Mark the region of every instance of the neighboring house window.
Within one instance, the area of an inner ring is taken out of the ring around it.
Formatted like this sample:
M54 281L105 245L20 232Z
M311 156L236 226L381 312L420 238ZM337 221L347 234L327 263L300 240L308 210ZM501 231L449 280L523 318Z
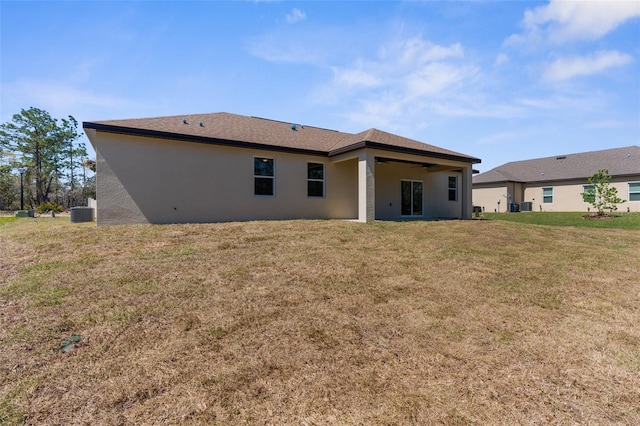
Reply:
M451 201L457 201L458 199L458 193L457 186L458 178L455 176L449 176L448 179L448 200Z
M401 180L401 216L423 216L423 182L419 181Z
M640 183L629 183L629 201L640 201Z
M583 198L584 202L591 203L595 202L595 187L592 185L586 185L584 186L583 187L583 194L586 194Z
M308 197L324 197L324 164L320 163L308 163L308 186Z
M543 199L543 203L553 203L553 188L543 188L542 191Z
M273 196L275 192L275 180L274 159L268 158L254 157L254 195Z

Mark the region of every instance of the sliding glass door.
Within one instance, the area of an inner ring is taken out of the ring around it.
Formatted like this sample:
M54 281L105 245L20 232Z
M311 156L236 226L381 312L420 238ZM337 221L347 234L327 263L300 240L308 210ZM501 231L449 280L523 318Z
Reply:
M401 216L423 216L423 181L401 180Z

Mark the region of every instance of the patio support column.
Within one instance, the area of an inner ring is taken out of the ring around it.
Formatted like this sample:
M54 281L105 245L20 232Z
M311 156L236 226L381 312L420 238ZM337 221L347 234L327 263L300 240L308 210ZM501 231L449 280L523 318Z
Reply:
M472 206L472 164L462 169L462 187L461 191L462 211L462 219L469 220L467 219L472 219Z
M375 220L375 156L365 150L358 155L358 222L371 222Z

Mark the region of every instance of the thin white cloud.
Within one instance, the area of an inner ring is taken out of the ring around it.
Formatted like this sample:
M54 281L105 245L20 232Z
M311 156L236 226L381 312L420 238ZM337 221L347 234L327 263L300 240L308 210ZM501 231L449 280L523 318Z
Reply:
M501 119L522 117L525 113L522 107L511 105L507 103L493 103L482 100L468 99L461 99L455 98L449 101L440 101L428 106L428 110L438 115L448 117L476 117Z
M377 76L371 73L361 69L352 69L337 67L331 67L334 74L334 80L338 85L349 87L347 88L360 87L371 88L380 86L382 83L381 79Z
M398 119L401 117L407 117L404 112L406 107L403 103L401 99L391 93L386 93L381 95L376 99L364 99L359 101L359 107L350 109L345 115L350 121L366 127L371 127L382 128L392 131L399 130L402 126L402 122Z
M558 106L556 99L552 98L523 98L517 100L517 103L526 107L531 108L548 110L557 108Z
M619 27L629 20L640 17L640 2L634 0L628 1L575 1L551 0L549 4L526 10L523 19L525 33L512 35L505 41L505 45L515 45L523 43L537 43L541 41L546 41L556 44L585 40L595 40L600 38Z
M78 106L85 106L105 108L116 108L128 106L138 103L125 99L118 98L108 94L95 94L90 91L67 85L53 82L29 81L23 81L8 90L20 91L26 99L30 99L35 102L45 104L57 109L72 109Z
M523 139L523 135L521 133L513 132L501 132L489 135L480 138L476 140L476 144L485 145L489 145L500 144L506 142L516 142Z
M291 13L286 15L286 19L287 23L292 24L306 19L306 14L305 12L300 10L301 9L294 8L291 12Z
M558 81L567 80L579 76L591 75L600 73L610 68L623 66L631 62L633 59L630 55L616 51L601 51L591 55L579 57L560 58L547 66L542 75L543 80L552 81Z
M504 53L501 53L497 55L494 61L494 66L498 67L504 64L509 62L509 57L508 55Z
M125 111L145 106L142 103L125 98L121 98L105 93L100 94L90 90L72 86L62 82L26 80L5 84L2 90L3 99L19 99L22 105L3 105L15 109L14 114L21 108L32 106L44 109L56 117L64 117L68 115L72 115L81 120L94 118L85 116L98 111L117 111L121 114Z
M296 43L292 43L284 47L276 44L270 43L269 41L263 40L254 43L249 49L251 54L255 56L270 62L283 63L299 63L316 64L323 61L322 55L318 52Z
M474 96L463 97L452 91L450 100L445 96L434 98L407 99L388 91L377 97L364 98L359 101L357 108L350 108L349 112L344 114L350 121L357 123L359 127L373 127L410 134L430 126L432 122L442 117L455 118L467 117L472 118L493 118L498 119L522 117L525 113L524 108L516 106L496 104L480 101Z
M463 56L462 46L458 43L448 46L440 46L416 38L412 38L407 40L390 44L380 48L377 57L370 60L358 59L353 65L342 67L333 67L334 78L331 84L335 91L341 92L345 89L362 88L380 88L397 94L407 99L437 94L448 88L473 76L477 71L475 67L448 61L447 59L459 58Z
M454 99L459 91L473 82L480 73L479 68L471 64L464 63L464 49L460 43L455 43L448 46L435 44L416 36L388 43L380 47L374 57L365 59L359 58L350 65L331 68L333 72L333 79L316 92L315 101L339 106L350 100L357 103L357 112L346 114L351 121L370 126L385 126L393 131L398 123L424 121L424 111L429 110L433 111L434 105ZM452 112L453 108L448 108L447 113Z
M332 68L334 78L317 89L312 98L318 103L348 109L344 116L360 126L384 128L388 130L409 133L428 126L435 117L474 117L511 118L523 116L526 108L521 105L511 105L494 101L491 95L483 92L483 75L479 66L464 59L465 53L462 44L439 45L416 36L383 44L372 57L359 58L348 65Z
M479 71L476 67L465 65L457 65L442 63L433 63L422 67L409 75L405 77L408 98L432 96L442 93L471 80Z
M423 40L417 36L400 43L400 46L391 46L391 57L399 51L397 58L399 63L405 66L413 66L430 62L443 60L450 58L460 58L464 56L464 51L460 43L456 43L450 46L444 46L436 45L428 41ZM385 48L381 52L388 53Z
M535 98L531 97L515 99L515 103L524 107L533 112L537 111L542 113L555 114L559 111L563 112L570 111L594 111L601 110L610 100L607 94L601 91L591 89L587 91L572 93L558 93L540 94L540 97Z
M593 129L607 129L622 128L626 126L625 122L618 120L606 120L602 121L589 123L584 128Z
M320 65L324 63L326 57L331 53L326 49L322 49L322 46L327 46L333 42L333 36L330 32L316 33L311 34L304 32L298 26L298 30L288 31L278 31L262 35L253 39L247 44L247 48L250 54L254 56L270 62Z

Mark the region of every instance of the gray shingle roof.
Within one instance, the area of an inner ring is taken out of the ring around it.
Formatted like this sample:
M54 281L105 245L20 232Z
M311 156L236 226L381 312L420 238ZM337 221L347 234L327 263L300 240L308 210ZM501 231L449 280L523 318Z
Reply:
M610 176L621 176L640 175L640 147L636 146L573 154L569 154L529 160L510 162L473 177L473 184L479 184L509 181L520 182L540 182L579 179L585 179L602 169L607 169Z
M242 145L267 149L286 149L294 151L316 153L330 156L364 147L372 147L394 151L408 152L420 155L455 159L476 164L481 161L477 158L374 129L356 134L273 120L227 113L210 113L148 118L84 122L83 128L116 133L141 135L205 143Z

